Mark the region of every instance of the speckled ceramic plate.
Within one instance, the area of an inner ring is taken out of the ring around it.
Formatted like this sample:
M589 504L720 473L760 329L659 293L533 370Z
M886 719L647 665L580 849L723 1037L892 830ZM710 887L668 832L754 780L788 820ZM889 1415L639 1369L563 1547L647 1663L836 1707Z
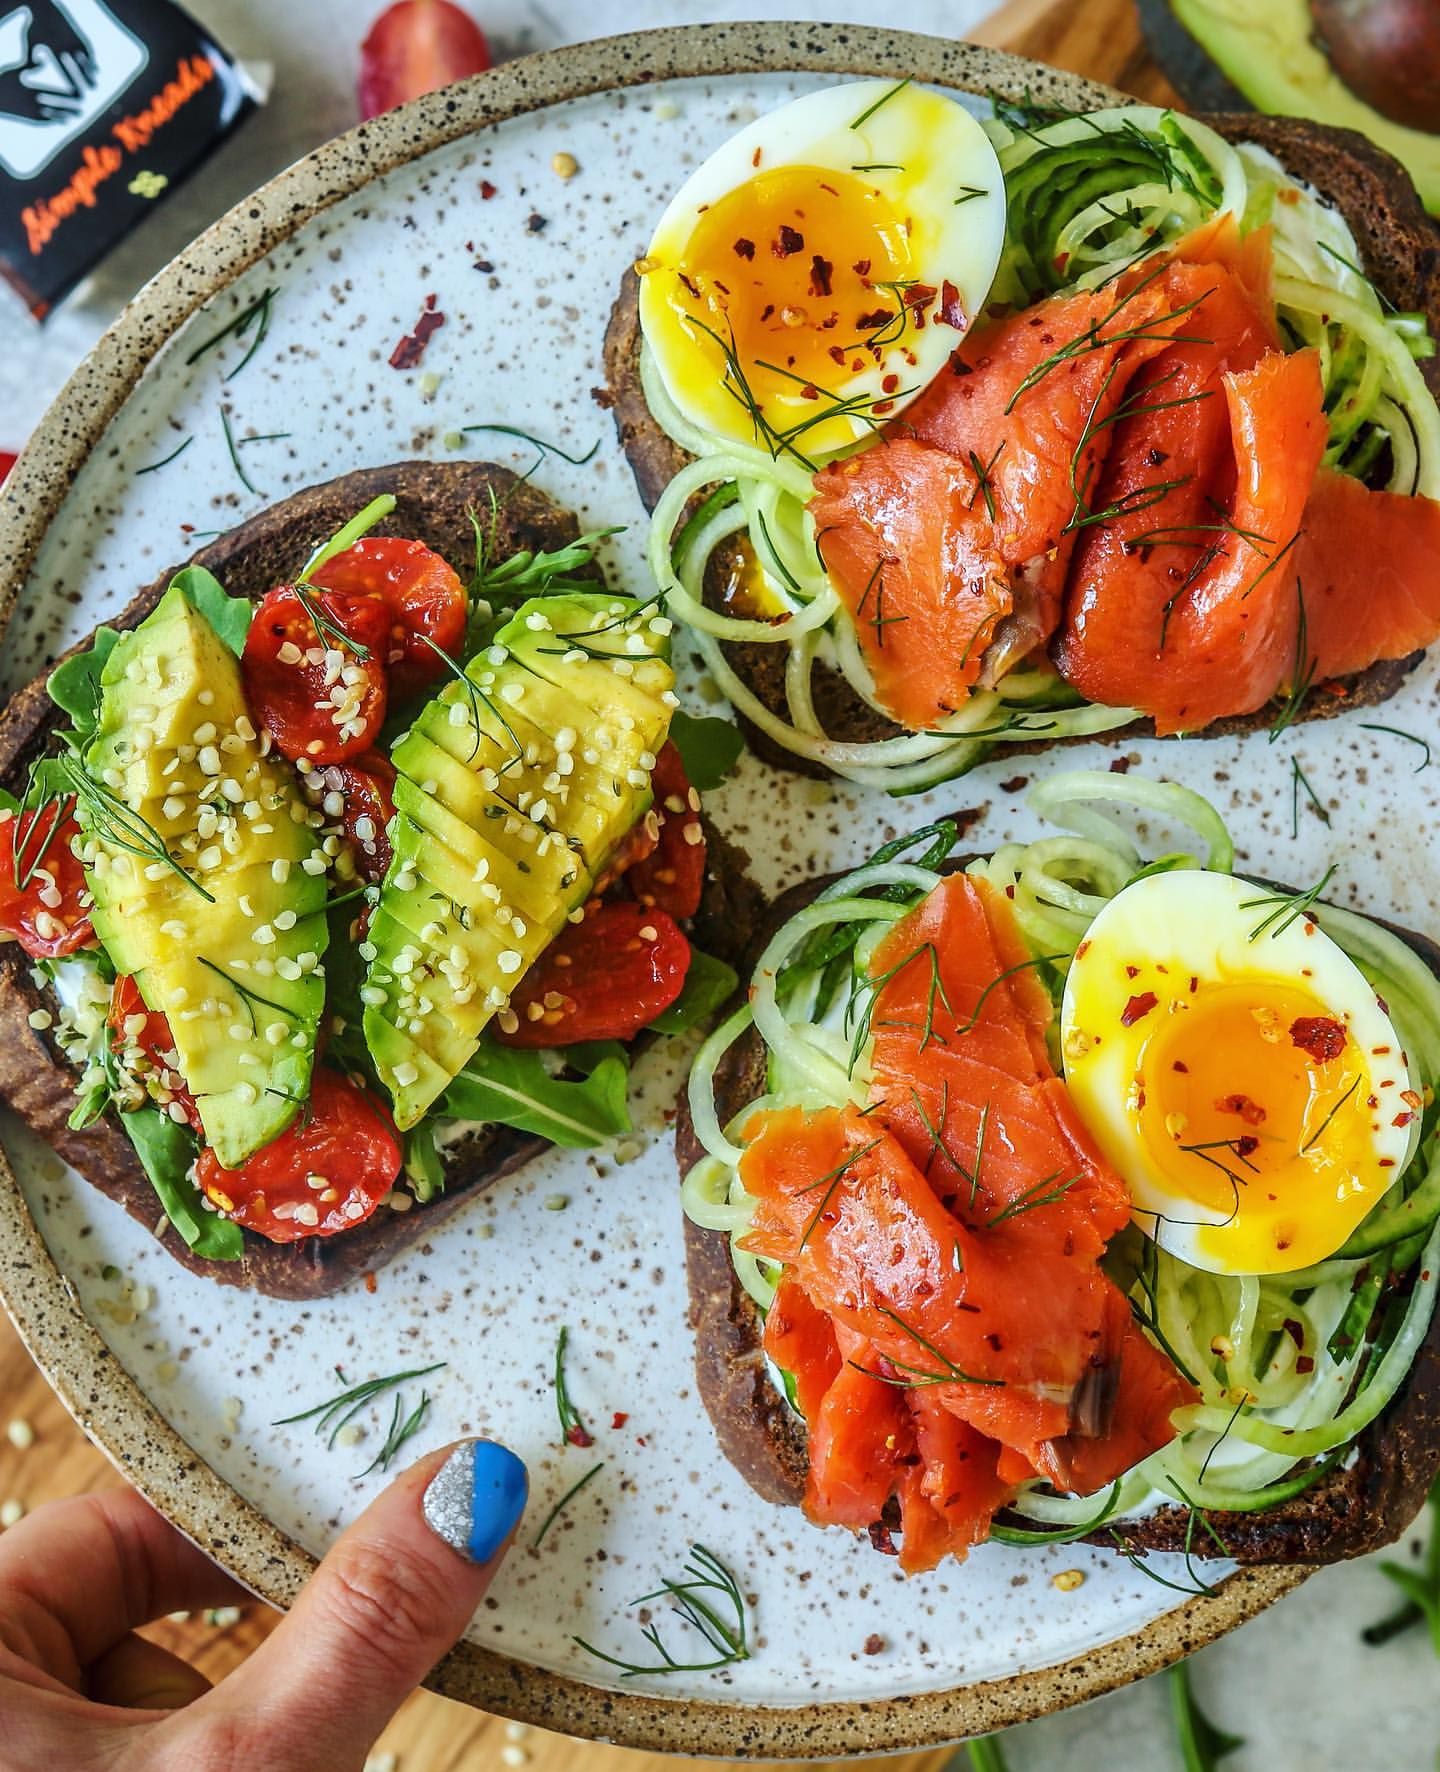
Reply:
M383 1480L354 1476L375 1451L379 1410L360 1446L330 1451L305 1428L272 1425L334 1392L337 1364L353 1379L444 1360L419 1448L478 1430L504 1437L531 1465L534 1521L599 1456L606 1464L538 1550L517 1550L466 1641L432 1676L439 1691L569 1733L690 1752L795 1758L917 1746L1011 1723L1148 1673L1270 1603L1302 1578L1296 1569L1230 1575L1213 1598L1177 1599L1115 1558L1076 1547L1026 1553L986 1547L962 1567L908 1582L867 1546L760 1503L720 1456L693 1388L676 1186L666 1120L679 1072L654 1053L640 1066L639 1149L547 1158L464 1210L365 1288L303 1306L251 1298L197 1279L12 1125L3 1128L11 1165L0 1183L0 1286L22 1334L84 1427L169 1516L259 1594L283 1607L338 1529ZM640 584L643 517L608 416L596 402L601 336L615 283L683 172L756 112L841 76L910 75L967 93L1025 91L1081 105L1114 96L1064 76L972 47L871 30L766 24L698 27L611 40L524 61L367 125L310 156L217 224L143 292L79 370L34 438L4 494L0 596L14 604L0 675L8 690L201 538L291 490L358 466L449 452L463 426L505 422L554 440L584 465L550 456L537 478L590 525L629 524L611 559L618 581ZM1210 792L1234 825L1244 864L1279 878L1312 878L1323 856L1345 857L1358 901L1413 922L1424 918L1433 841L1386 736L1328 722L1284 741L1200 742L1135 757ZM754 1658L721 1674L619 1684L574 1641L635 1642L628 1603L677 1567L696 1538L740 1571L754 1611ZM933 811L768 774L749 761L712 804L771 887L856 859L877 837ZM1013 771L1000 765L940 794L987 803L976 846L1031 831ZM548 1360L560 1325L570 1327L572 1389L599 1436L595 1454L557 1450ZM241 372L245 342L194 352L266 288L275 288L268 336ZM432 291L445 317L419 373L396 372L387 360ZM1292 833L1291 753L1324 794L1330 826L1306 811ZM1427 667L1386 718L1425 724L1436 674ZM469 447L529 466L529 449L492 435ZM121 1303L111 1267L129 1277L146 1309ZM1065 765L1103 764L1113 752L1067 750ZM1085 1572L1072 1592L1051 1585L1063 1567ZM558 152L579 163L568 181L551 169Z

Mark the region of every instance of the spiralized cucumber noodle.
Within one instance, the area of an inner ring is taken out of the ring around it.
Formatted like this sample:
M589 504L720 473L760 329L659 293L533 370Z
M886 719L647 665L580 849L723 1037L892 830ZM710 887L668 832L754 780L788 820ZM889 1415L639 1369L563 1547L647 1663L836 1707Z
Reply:
M1411 1158L1391 1190L1333 1256L1304 1271L1271 1275L1218 1275L1193 1267L1132 1226L1112 1243L1106 1264L1149 1329L1196 1385L1201 1401L1176 1413L1177 1438L1124 1477L1106 1516L1115 1519L1160 1499L1198 1510L1253 1511L1282 1502L1325 1474L1403 1385L1429 1326L1440 1281L1440 1106L1440 982L1408 943L1361 915L1320 902L1312 912L1386 1002L1426 1105ZM696 1224L729 1236L738 1277L762 1312L769 1307L781 1270L740 1248L754 1208L738 1173L747 1128L755 1117L779 1105L811 1108L869 1101L869 1048L852 1053L854 1011L876 940L941 880L934 847L920 865L900 859L905 841L833 884L774 934L754 969L749 1000L703 1045L689 1083L694 1126L706 1153L682 1183L683 1209ZM1103 905L1140 874L1163 868L1232 869L1233 848L1221 818L1203 797L1179 785L1089 770L1056 775L1031 791L1028 803L1064 833L1004 846L969 868L1009 895L1022 936L1035 955L1055 956L1037 970L1057 1001L1070 958ZM723 1125L716 1110L716 1073L736 1041L759 1033L767 1060L767 1090ZM1062 1496L1037 1482L1022 1488L1015 1509L1048 1527L1082 1526L1096 1515L1097 1499ZM1146 860L1132 831L1140 822L1151 844L1178 828L1180 846Z
M1314 347L1319 354L1329 428L1326 463L1395 491L1440 497L1440 416L1416 362L1434 350L1423 315L1389 311L1360 268L1359 249L1344 219L1257 146L1232 146L1203 123L1152 107L1132 106L1080 116L1003 107L987 125L1006 179L1007 238L990 302L1026 305L1058 291L1102 284L1216 215L1229 212L1246 228L1273 227L1278 318L1288 348ZM709 672L732 705L778 747L857 784L903 796L959 776L1008 743L1090 736L1130 724L1137 711L1084 703L1045 662L1024 661L929 730L849 743L830 736L816 711L815 668L837 672L861 703L888 720L855 630L821 559L809 507L814 468L845 453L809 458L794 439L752 446L713 436L686 420L671 398L647 346L641 346L640 373L650 411L661 428L695 459L670 484L653 514L648 543L649 567L671 614L688 625ZM742 539L751 559L747 583L760 594L761 609L718 610L705 601L706 571L717 551ZM768 707L735 668L724 647L737 641L785 648L785 713Z

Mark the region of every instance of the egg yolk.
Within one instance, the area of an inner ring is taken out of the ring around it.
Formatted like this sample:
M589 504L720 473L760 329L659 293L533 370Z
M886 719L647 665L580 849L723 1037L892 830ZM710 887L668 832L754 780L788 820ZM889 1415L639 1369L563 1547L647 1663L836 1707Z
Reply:
M1201 1209L1226 1216L1227 1224L1198 1232L1200 1243L1250 1261L1257 1272L1283 1264L1298 1267L1332 1250L1344 1235L1332 1225L1342 1201L1387 1183L1376 1174L1370 1135L1373 1113L1362 1055L1342 1022L1307 992L1273 980L1260 993L1253 982L1206 986L1166 1007L1134 996L1125 1012L1140 1024L1154 1013L1156 1029L1143 1046L1135 1102L1142 1137L1160 1172Z
M701 212L677 264L651 263L647 275L668 275L666 300L694 336L707 370L725 373L723 348L691 324L697 320L733 348L748 391L777 429L796 424L795 401L815 401L817 419L834 406L822 390L875 366L879 353L904 334L903 289L885 285L914 284L909 222L880 190L854 174L805 165L787 165L759 173ZM870 409L883 416L884 399Z

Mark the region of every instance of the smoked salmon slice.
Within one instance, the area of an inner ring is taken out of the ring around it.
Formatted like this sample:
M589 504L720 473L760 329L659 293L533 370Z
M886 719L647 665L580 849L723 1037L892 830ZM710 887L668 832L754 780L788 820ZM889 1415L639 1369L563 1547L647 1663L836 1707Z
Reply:
M1360 672L1381 659L1399 658L1433 643L1440 634L1440 502L1429 498L1371 490L1351 476L1320 470L1306 506L1303 533L1296 549L1296 575L1307 616L1302 676L1309 669L1320 680Z
M766 1355L792 1380L795 1407L808 1422L815 1417L826 1392L840 1371L841 1359L831 1318L812 1304L803 1289L787 1274L782 1276L764 1322L763 1344Z
M1099 551L1077 591L1054 652L1061 675L1092 702L1136 706L1151 716L1160 735L1197 730L1222 717L1255 711L1275 693L1296 658L1298 565L1295 546L1326 439L1318 360L1313 351L1266 354L1251 368L1222 375L1235 484L1216 537L1220 551L1201 558L1201 571L1180 571L1171 585L1124 554L1122 543ZM1154 472L1143 463L1145 444L1138 440L1125 457L1112 462L1106 477L1111 498L1124 496L1125 477Z

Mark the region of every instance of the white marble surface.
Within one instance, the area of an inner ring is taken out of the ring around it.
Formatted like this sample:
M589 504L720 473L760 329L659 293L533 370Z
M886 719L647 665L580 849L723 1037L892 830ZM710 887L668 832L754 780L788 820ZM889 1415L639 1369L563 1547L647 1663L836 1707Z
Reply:
M1432 1766L1440 1739L1440 1663L1417 1634L1376 1652L1360 1645L1359 1626L1389 1610L1392 1591L1374 1566L1360 1565L1324 1572L1285 1604L1198 1658L1196 1683L1213 1713L1248 1739L1246 1748L1225 1763L1229 1772L1323 1772L1330 1768L1383 1766L1401 1772ZM340 0L196 0L194 8L238 56L276 66L271 102L194 183L164 205L42 333L12 301L0 305L0 447L16 448L66 375L127 297L211 219L280 167L352 121L355 54L371 7ZM1167 1693L1157 1681L1012 1733L1006 1744L1012 1772L1158 1772L1181 1764L1170 1730ZM586 0L585 6L487 0L482 18L498 54L519 53L606 30L767 12L881 23L894 14L875 0L829 0L829 4L665 4L663 0ZM911 0L904 17L908 28L960 31L986 9L972 0Z

